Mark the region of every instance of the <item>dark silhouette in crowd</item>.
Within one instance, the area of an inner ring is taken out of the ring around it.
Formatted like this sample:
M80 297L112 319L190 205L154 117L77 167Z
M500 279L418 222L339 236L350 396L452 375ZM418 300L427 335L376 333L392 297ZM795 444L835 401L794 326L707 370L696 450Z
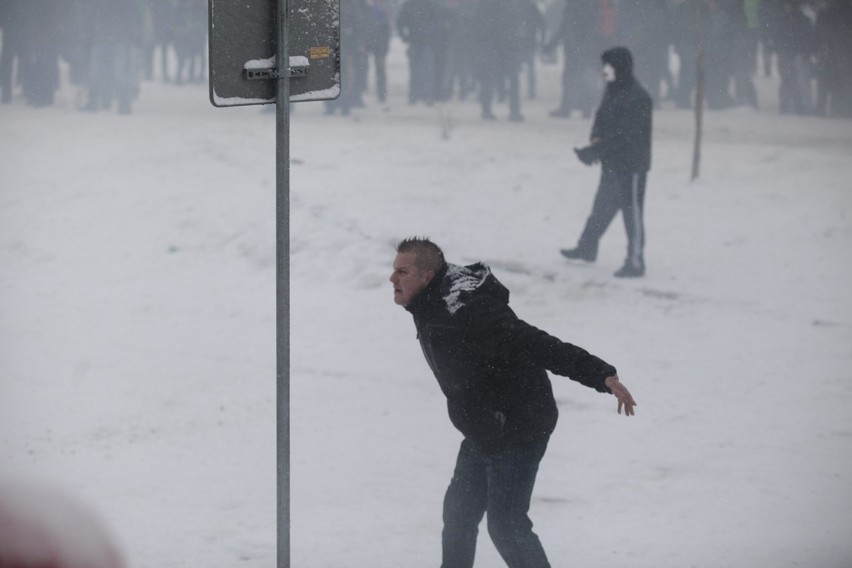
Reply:
M67 0L63 5L61 44L61 55L68 65L70 83L77 87L77 93L78 97L75 101L75 108L79 108L82 104L82 100L88 88L90 67L90 59L91 51L86 36L89 25L88 21L89 15L87 8L88 0Z
M537 4L532 0L522 0L522 6L520 38L519 42L522 68L526 83L527 95L529 99L535 99L537 90L536 67L536 57L544 43L546 38L544 17Z
M645 272L644 249L645 240L644 217L644 200L647 174L651 164L652 126L653 103L650 96L635 78L632 54L626 47L615 47L604 52L601 57L606 86L600 106L596 113L588 146L575 150L579 159L585 164L601 163L601 176L592 211L575 248L561 250L562 255L570 259L579 259L592 262L597 258L599 242L616 215L621 211L628 240L627 254L624 264L613 276L620 277L642 277Z
M760 17L759 8L760 2L756 0L745 0L736 3L732 6L734 30L734 60L733 64L734 100L737 105L746 105L758 109L758 99L754 81L757 70Z
M138 0L88 0L86 6L90 15L87 21L86 37L90 46L90 62L88 98L83 110L90 111L108 110L116 103L119 114L130 114L133 100L137 97L139 89L133 51L142 47L142 38L143 6Z
M739 105L758 106L757 94L753 80L757 70L758 41L762 42L764 55L774 48L775 34L769 31L772 27L773 11L765 5L767 0L757 3L752 0L687 0L672 8L673 31L672 45L680 63L677 83L673 91L673 97L678 108L692 108L696 82L696 63L697 55L696 32L696 11L701 8L701 37L704 50L705 96L707 107L716 111ZM771 48L767 38L771 38Z
M852 117L852 0L831 0L818 12L815 29L817 61L817 91L816 112L822 115Z
M341 93L336 99L325 101L325 114L333 114L339 110L343 116L349 115L352 108L363 106L362 94L366 83L366 72L364 65L367 55L366 36L365 31L368 24L366 6L362 0L352 0L340 3L341 72Z
M0 0L0 29L2 29L2 43L0 47L0 83L0 95L4 104L12 101L15 82L15 65L23 51L24 46L23 7L25 0Z
M375 90L377 99L381 103L386 102L388 93L386 60L389 52L392 28L392 18L390 8L386 0L372 0L367 8L367 23L366 27L367 37L367 50L372 59L375 78Z
M759 33L760 48L763 66L762 71L765 77L769 77L773 76L773 69L777 54L774 43L774 36L773 29L774 25L772 21L777 11L778 0L757 0L758 5Z
M666 0L622 0L618 5L618 37L620 42L631 50L637 60L642 62L641 68L637 70L637 78L645 87L656 104L661 100L663 84L667 81L669 62L668 48L671 43L672 25L670 11Z
M155 57L159 49L159 64L162 80L167 83L171 80L169 55L170 49L174 42L174 28L176 24L176 0L146 0L150 28L145 38L143 55L144 59L144 75L147 80L152 80L154 77ZM206 9L202 15L206 15Z
M488 534L508 568L550 568L546 554L528 515L537 473L559 415L548 372L564 376L601 393L611 393L617 398L617 411L632 417L636 403L613 366L580 347L567 343L522 321L509 306L509 291L497 280L488 267L480 263L464 266L447 263L440 248L429 239L413 238L399 242L391 276L394 302L412 315L422 351L446 399L450 421L463 435L454 471L443 501L442 568L473 568L480 522L487 517Z
M476 65L478 48L475 36L471 32L474 28L475 24L477 0L447 0L448 15L448 49L452 56L448 59L445 77L442 82L441 91L445 99L450 99L456 94L461 101L465 99L476 90Z
M3 103L12 102L15 85L20 85L22 94L29 105L38 107L52 105L59 85L59 63L63 25L63 4L61 0L45 0L38 2L23 0L7 0L0 5L0 19L3 31L3 50L0 56L0 87Z
M705 47L705 98L708 108L716 110L734 107L734 100L731 94L730 85L733 72L733 60L734 24L733 3L737 0L707 0L703 20L703 35Z
M580 111L584 117L590 117L597 102L600 86L598 56L602 50L613 43L616 32L616 3L612 0L566 0L560 25L546 45L545 50L553 50L560 42L563 47L563 65L561 101L557 109L551 112L551 116L568 118L574 110Z
M177 59L177 66L174 77L174 83L181 84L185 81L196 83L203 82L206 75L206 58L207 16L206 9L208 0L176 0L173 23L171 28L173 46Z
M476 75L480 89L481 117L486 120L494 120L493 103L495 96L505 88L509 109L509 120L517 122L523 120L520 103L520 75L522 59L522 49L525 39L524 21L526 9L526 0L479 0L476 9L474 35L478 43L476 69Z
M448 12L442 4L436 0L407 0L401 5L397 20L397 29L400 37L407 45L407 52L409 63L409 104L420 102L431 104L438 100L446 62L446 43L448 27Z
M696 63L697 55L695 31L696 11L699 3L704 0L686 0L674 6L672 10L673 31L672 38L672 46L679 59L679 70L676 85L673 92L673 97L678 108L687 109L693 107L693 95L696 84Z
M780 9L774 20L774 43L777 53L780 80L779 93L779 109L781 113L804 114L810 113L813 109L811 93L811 57L815 50L815 44L812 24L802 11L799 3L794 0L781 0Z

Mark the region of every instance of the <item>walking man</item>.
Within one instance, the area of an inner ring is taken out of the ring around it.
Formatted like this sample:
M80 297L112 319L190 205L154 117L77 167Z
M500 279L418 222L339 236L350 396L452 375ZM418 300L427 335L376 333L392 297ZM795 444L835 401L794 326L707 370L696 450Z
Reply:
M570 259L580 259L591 262L597 259L599 241L618 212L622 213L628 240L627 256L623 266L614 275L618 277L642 277L645 272L644 252L645 232L643 219L646 179L651 160L651 141L653 104L650 96L634 77L632 54L626 47L615 47L602 53L603 73L606 86L602 101L594 119L590 145L574 151L582 162L588 165L601 162L601 176L592 211L575 249L561 249L562 255Z
M462 267L445 262L442 250L428 239L410 238L399 243L390 281L393 285L394 301L412 314L423 353L446 397L450 421L464 436L443 505L442 568L469 568L473 566L479 524L486 513L489 535L509 568L549 568L547 557L527 515L538 468L556 423L558 413L547 371L568 377L600 392L614 394L618 401L618 412L633 416L636 403L617 376L615 368L581 348L562 341L520 320L508 306L509 292L483 263Z

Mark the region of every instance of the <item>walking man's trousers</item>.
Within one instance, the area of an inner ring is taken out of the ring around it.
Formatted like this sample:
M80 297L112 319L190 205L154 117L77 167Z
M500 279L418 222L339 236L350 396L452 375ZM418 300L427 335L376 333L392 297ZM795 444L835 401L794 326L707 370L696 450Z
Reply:
M597 255L599 241L618 212L621 211L627 235L628 247L625 264L638 268L644 267L644 247L645 239L644 220L644 199L647 173L643 172L625 172L603 169L593 208L578 243L578 248L589 254L594 259Z

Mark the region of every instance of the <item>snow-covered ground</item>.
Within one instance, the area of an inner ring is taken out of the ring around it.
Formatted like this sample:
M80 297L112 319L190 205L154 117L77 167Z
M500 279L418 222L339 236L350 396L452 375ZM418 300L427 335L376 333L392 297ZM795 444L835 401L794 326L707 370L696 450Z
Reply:
M447 420L442 395L423 360L408 313L393 305L389 278L394 243L407 235L431 235L454 262L485 261L512 291L512 306L526 320L613 362L639 403L635 419L617 415L615 401L561 377L553 377L562 417L540 472L531 514L554 567L849 568L852 564L852 293L852 121L777 115L776 79L758 78L763 108L708 113L701 178L690 184L693 114L666 106L655 114L655 147L646 205L648 275L632 282L611 278L623 259L624 229L616 219L594 265L569 264L557 249L574 244L591 206L599 170L580 165L570 149L588 139L589 120L554 120L546 115L557 104L560 69L541 66L539 100L522 102L526 122L482 121L475 102L408 107L404 53L398 44L392 54L390 103L357 110L348 118L324 116L321 103L295 105L292 123L292 563L293 567L426 568L440 564L441 502L460 439ZM275 149L273 116L258 108L214 109L203 86L178 87L145 82L132 116L79 113L75 89L64 87L53 108L31 109L18 99L0 110L0 479L41 479L94 506L112 529L131 567L267 567L275 564ZM476 568L503 566L483 530Z

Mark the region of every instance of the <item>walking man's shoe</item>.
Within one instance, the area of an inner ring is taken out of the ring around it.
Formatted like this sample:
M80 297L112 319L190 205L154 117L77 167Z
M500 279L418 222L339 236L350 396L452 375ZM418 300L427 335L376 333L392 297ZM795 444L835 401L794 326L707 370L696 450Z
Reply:
M645 269L644 265L635 266L634 264L627 263L614 273L614 276L620 278L634 278L641 277L645 274Z
M561 249L560 252L565 258L572 259L578 259L590 262L594 262L596 259L596 254L593 252L578 248L572 249Z

